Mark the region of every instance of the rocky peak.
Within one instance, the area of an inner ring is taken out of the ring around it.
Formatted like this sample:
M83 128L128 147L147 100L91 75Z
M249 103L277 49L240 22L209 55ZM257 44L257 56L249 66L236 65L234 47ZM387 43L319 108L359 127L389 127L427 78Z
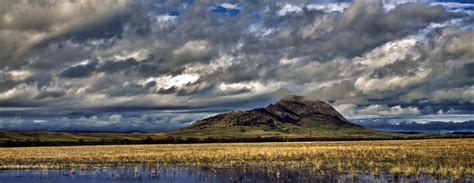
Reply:
M323 101L313 100L300 96L291 95L283 98L275 104L271 104L265 108L261 108L245 111L233 112L225 113L205 119L196 122L188 128L206 128L214 126L226 127L231 126L257 126L262 125L273 126L277 123L289 123L298 125L301 120L305 118L315 121L325 121L337 125L353 125L340 114L331 106Z
M270 104L266 109L270 112L281 117L284 117L281 115L286 115L289 117L296 119L299 117L319 115L325 115L329 116L334 117L344 122L349 122L330 105L322 101L318 100L312 100L302 96L291 95L283 98L275 104Z

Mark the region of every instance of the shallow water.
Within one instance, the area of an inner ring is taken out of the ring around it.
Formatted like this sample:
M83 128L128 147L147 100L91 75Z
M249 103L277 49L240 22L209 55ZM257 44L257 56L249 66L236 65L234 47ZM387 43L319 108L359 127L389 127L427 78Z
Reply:
M78 183L107 183L124 182L128 183L135 182L219 182L218 177L207 172L188 168L164 168L155 170L139 168L100 168L102 169L84 170L75 169L69 170L50 170L46 171L38 170L16 170L0 171L0 183L30 182L47 183L65 182Z
M0 183L36 182L41 183L58 183L62 182L79 183L114 183L118 182L122 183L143 182L239 182L338 182L342 183L349 182L418 182L422 183L439 182L454 182L450 179L440 179L430 176L407 177L402 175L398 176L394 176L383 172L377 175L361 173L351 176L349 173L341 175L333 173L329 173L318 176L314 176L307 171L289 172L268 172L264 170L248 170L240 168L212 170L206 169L199 169L183 167L150 168L134 167L120 168L105 168L86 170L75 169L67 170L50 170L46 171L38 170L6 170L0 171ZM474 182L474 178L463 178L458 182Z

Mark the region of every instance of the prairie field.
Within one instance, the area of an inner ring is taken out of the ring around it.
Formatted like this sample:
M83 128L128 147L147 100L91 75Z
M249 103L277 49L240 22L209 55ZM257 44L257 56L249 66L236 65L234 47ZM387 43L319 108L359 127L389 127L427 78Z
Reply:
M428 175L444 177L449 176L455 179L461 177L472 177L474 173L474 139L432 139L429 140L361 141L313 142L253 143L225 143L203 144L175 144L153 145L118 145L96 146L44 147L34 147L0 148L0 169L7 170L15 170L38 169L44 170L57 169L71 169L75 168L86 169L135 166L152 167L180 166L215 169L242 167L273 171L286 170L290 171L307 170L316 174L328 171L332 171L340 173L347 172L354 174L358 172L387 172L391 174L420 175Z

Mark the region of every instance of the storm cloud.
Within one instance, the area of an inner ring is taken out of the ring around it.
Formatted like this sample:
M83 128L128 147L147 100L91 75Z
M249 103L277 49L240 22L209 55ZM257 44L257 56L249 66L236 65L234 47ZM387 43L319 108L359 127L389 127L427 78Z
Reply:
M473 95L474 38L473 11L455 2L450 3L426 2L422 3L356 0L352 2L326 1L167 1L102 1L5 1L0 3L0 107L97 108L128 107L187 108L201 109L220 106L230 107L229 110L262 106L276 100L284 94L296 94L327 101L344 110L346 115L370 114L391 115L415 115L435 113L453 107L460 113L472 113Z

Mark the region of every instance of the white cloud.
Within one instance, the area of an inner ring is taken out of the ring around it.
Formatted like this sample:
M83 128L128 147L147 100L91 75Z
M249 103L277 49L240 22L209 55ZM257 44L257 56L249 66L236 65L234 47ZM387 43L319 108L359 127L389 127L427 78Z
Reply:
M356 66L364 68L364 73L358 77L355 83L356 88L364 93L369 94L379 92L386 92L409 87L423 82L430 73L432 68L425 68L425 66L420 66L417 68L406 68L409 69L418 69L412 74L408 74L388 75L381 77L373 77L372 75L375 70L386 67L392 64L399 64L402 62L411 62L415 63L420 56L418 52L415 51L418 41L412 37L404 39L393 41L376 48L362 56L354 59L354 62Z
M372 115L392 116L409 115L415 115L420 114L420 111L415 107L411 107L403 108L399 105L391 107L384 105L374 104L376 105L370 105L365 108L359 110L358 112L359 114Z
M240 9L237 4L225 3L224 3L220 5L222 7L228 9Z
M349 7L351 5L348 3L328 3L324 4L310 4L305 7L311 10L313 9L316 10L320 10L328 12L335 11L339 12L343 12L344 9Z
M178 87L185 86L183 85L195 83L199 78L199 75L191 74L180 74L182 75L173 76L169 76L171 75L165 76L155 77L149 78L145 80L139 81L139 83L144 84L145 84L151 81L155 81L159 87L163 88Z
M459 88L443 89L437 90L433 92L432 96L433 96L432 100L438 102L446 100L459 101L463 101L467 102L474 103L474 86L466 86L464 87Z
M161 29L159 30L165 29L169 27L175 23L177 22L177 16L172 16L168 14L162 14L164 15L160 15L156 16L156 21L158 23L154 26L159 29Z
M362 57L354 60L356 64L360 64L366 66L370 68L377 68L385 66L407 58L408 55L416 59L418 57L417 53L412 50L416 45L418 41L413 38L405 38L407 39L398 40L387 43L381 46L374 49L366 54Z
M297 14L302 12L304 10L300 7L292 4L285 4L277 13L279 16L283 16L291 14Z
M230 84L226 83L222 83L218 86L219 90L220 90L224 92L230 92L244 90L249 90L253 88L251 87L253 86L242 83L232 83Z
M263 25L259 24L253 24L248 27L247 32L256 36L257 37L265 37L270 35L276 31L276 30L272 28L268 28Z
M24 99L22 100L29 99L33 99L39 92L37 87L30 85L25 84L21 84L13 88L2 93L0 91L0 100L17 99Z
M149 57L150 53L147 49L141 48L136 50L130 51L125 50L118 54L113 56L113 60L118 60L120 61L125 60L130 58L134 58L135 60L140 61Z
M356 80L355 85L357 88L365 93L383 92L392 91L398 89L406 88L423 82L431 71L431 69L427 69L419 68L419 71L413 75L403 76L392 76L381 78L372 78L368 76L361 77Z
M421 114L420 110L416 107L409 106L405 108L399 105L393 106L384 105L380 104L374 104L364 107L358 107L357 105L351 104L340 104L335 106L335 109L339 111L342 114L349 118L360 117L369 117L392 116L404 116L417 115Z
M116 123L119 122L122 118L122 116L118 114L114 114L109 116L109 121L114 122L112 123Z
M340 113L344 116L348 117L352 116L356 113L357 105L353 104L338 104L340 105L335 105L334 108Z
M192 63L185 65L185 69L184 73L191 74L204 75L208 75L213 73L219 70L224 70L228 69L231 65L238 63L239 63L239 59L234 56L227 54L223 54L212 60L211 60L209 64L199 63Z
M173 51L173 55L177 60L184 59L189 59L193 60L193 59L197 60L201 59L209 54L212 49L212 46L205 40L192 40L194 41L189 41L187 42L182 46Z
M292 58L290 59L286 57L284 57L279 60L279 64L283 66L288 65L293 65L297 63L299 61L300 61L301 58Z

